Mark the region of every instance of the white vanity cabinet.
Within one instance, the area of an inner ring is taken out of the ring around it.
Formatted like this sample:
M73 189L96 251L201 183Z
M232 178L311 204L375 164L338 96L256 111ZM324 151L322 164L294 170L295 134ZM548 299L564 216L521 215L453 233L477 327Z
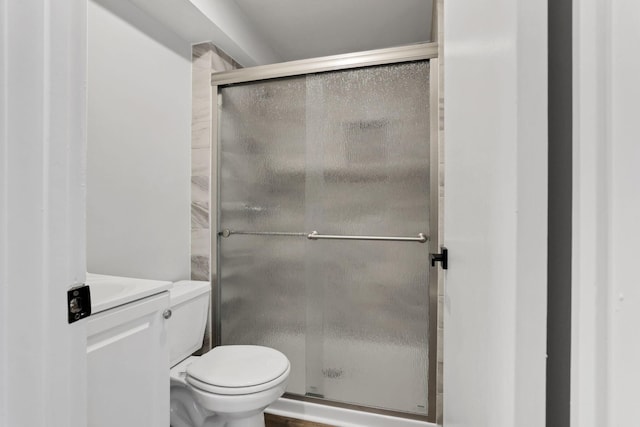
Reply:
M165 289L159 293L114 307L90 316L88 323L87 354L88 388L87 392L88 408L88 427L164 427L169 425L169 355L167 339L167 321L165 317L169 304L169 293Z

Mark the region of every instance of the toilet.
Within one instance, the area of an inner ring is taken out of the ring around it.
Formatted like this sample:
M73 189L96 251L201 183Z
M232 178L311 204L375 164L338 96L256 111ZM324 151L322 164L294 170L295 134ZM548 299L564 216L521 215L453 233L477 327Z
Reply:
M207 317L210 295L210 286L208 282L192 281L175 282L170 291L171 315L168 326L168 338L170 350L170 423L172 427L264 427L264 409L280 397L285 391L290 369L289 360L279 351L264 346L244 345L217 346L203 356L190 356L202 345Z

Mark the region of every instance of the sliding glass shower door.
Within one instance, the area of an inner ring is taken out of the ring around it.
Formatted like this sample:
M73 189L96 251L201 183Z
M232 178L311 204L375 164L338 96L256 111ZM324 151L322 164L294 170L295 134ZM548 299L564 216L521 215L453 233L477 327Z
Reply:
M429 345L429 246L423 242L430 232L430 118L429 61L419 61L267 80L220 88L219 145L219 251L218 255L220 332L222 344L261 344L284 352L293 364L288 393L357 405L418 414L427 413Z

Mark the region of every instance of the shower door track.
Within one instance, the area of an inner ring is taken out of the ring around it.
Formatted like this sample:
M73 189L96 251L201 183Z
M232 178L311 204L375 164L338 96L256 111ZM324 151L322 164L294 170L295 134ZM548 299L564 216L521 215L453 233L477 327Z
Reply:
M219 90L223 86L317 73L428 60L430 64L430 163L430 228L432 232L428 239L422 232L417 237L401 238L428 244L430 253L440 253L439 210L440 179L439 158L440 89L439 76L438 43L419 43L405 46L308 59L212 73L211 78L212 92L212 105L216 106L212 119L211 135L212 139L212 165L216 165L216 170L220 172L219 113L220 99ZM310 396L285 394L285 396L294 399L411 419L436 423L436 402L437 386L441 381L437 367L439 358L438 349L438 294L440 267L429 267L428 363L427 382L427 415L421 415L333 401ZM220 254L220 240L217 236L223 236L224 231L220 229L220 177L213 174L211 185L211 200L216 202L215 217L211 220L217 225L211 240L211 254ZM221 313L218 305L221 299L221 277L216 271L211 301L217 302L212 306L212 338L214 345L221 345ZM304 233L286 233L292 235L300 235L312 240L323 236ZM369 240L384 240L373 236L348 236L351 237L375 237ZM341 236L330 235L323 237L333 239Z
M211 83L213 87L242 83L323 72L397 63L423 60L436 59L438 55L438 43L420 43L411 45L353 53L301 60L275 64L212 73Z

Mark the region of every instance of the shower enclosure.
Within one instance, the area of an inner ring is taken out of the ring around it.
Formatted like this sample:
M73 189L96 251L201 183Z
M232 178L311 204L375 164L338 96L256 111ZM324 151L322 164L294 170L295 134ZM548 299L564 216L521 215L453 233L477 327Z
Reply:
M431 268L429 255L438 251L437 122L437 61L434 46L426 44L232 71L213 75L213 85L217 87L218 114L215 118L217 149L217 276L214 316L217 344L257 344L277 348L289 357L292 367L287 393L292 396L434 419L436 370L437 268Z

